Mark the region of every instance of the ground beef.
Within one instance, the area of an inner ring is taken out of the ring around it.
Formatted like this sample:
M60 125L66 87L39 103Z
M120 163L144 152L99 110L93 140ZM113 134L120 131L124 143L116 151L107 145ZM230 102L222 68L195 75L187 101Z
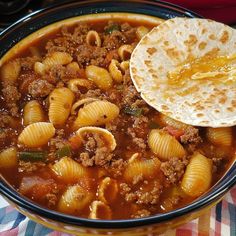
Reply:
M141 186L138 190L132 191L131 187L127 184L125 183L121 183L120 186L120 194L124 196L125 200L128 202L134 202L139 205L155 205L158 203L160 195L162 191L162 186L159 181L154 181L152 188L147 190L145 186L141 185Z
M113 156L113 155L109 147L107 147L103 140L99 135L95 134L93 135L87 135L87 137L85 137L84 146L86 151L81 153L80 156L80 160L82 164L83 165L87 167L87 166L91 166L95 165L99 166L103 166L110 162Z
M89 90L84 94L81 95L81 98L98 98L103 99L104 97L104 95L102 95L102 91L100 89L97 89L93 90Z
M92 46L85 44L81 45L77 48L77 60L78 64L82 67L87 65L91 65L102 66L107 54L107 50L105 48L101 47Z
M134 86L135 85L131 85L129 86L125 86L123 92L123 96L124 94L122 101L122 103L124 106L128 104L129 105L133 104L139 97L139 94Z
M10 114L15 117L18 117L19 115L19 108L17 104L18 100L20 99L21 95L18 91L17 87L13 85L6 84L4 85L2 90L3 96L5 99L5 103L6 105L9 109Z
M102 46L109 50L113 50L119 48L119 47L127 42L127 38L126 38L125 34L117 30L115 30L110 33L111 34L104 35L103 42Z
M23 172L28 173L33 172L41 168L42 166L43 168L46 164L42 162L33 162L21 161L20 159L18 166L18 170L19 172Z
M54 137L50 139L49 146L50 144L50 149L53 150L59 149L67 145L69 145L69 143L65 137L65 133L63 129L58 129L57 128L56 133Z
M57 195L54 193L49 193L45 195L46 201L47 201L47 205L49 208L55 206L57 204L58 198L57 200Z
M121 158L117 159L112 159L109 164L104 166L109 173L115 178L117 178L117 177L122 175L123 173L124 168L126 164L126 162Z
M131 42L135 41L136 37L136 28L134 28L128 23L123 23L121 26L121 30L124 35L129 41L130 42Z
M147 146L146 141L147 134L148 130L147 131L148 118L144 116L137 117L133 116L131 118L133 122L133 126L128 128L127 130L127 134L132 137L132 142L140 148L145 150Z
M166 177L168 182L169 182L172 184L176 184L179 182L183 175L185 170L185 168L188 163L189 162L185 159L180 159L176 157L172 157L174 158L170 158L168 161L164 162L161 163L161 170Z
M139 210L132 215L131 214L131 218L140 218L147 217L151 215L151 212L146 209L141 209L143 210Z
M74 59L76 59L77 53L77 49L80 45L84 43L86 35L89 30L89 26L87 24L83 23L79 23L75 28L73 32L69 32L69 30L67 26L63 26L61 30L62 36L52 40L49 40L46 45L46 49L49 53L57 51L66 52L73 56Z
M202 142L202 140L200 136L199 135L199 131L198 129L191 126L189 127L185 130L183 135L181 136L180 137L181 143L188 144L186 143L191 143L197 145Z
M30 94L35 98L41 98L45 97L50 94L50 93L54 88L54 86L47 81L45 80L39 79L30 83L28 89L29 94Z
M8 114L3 112L3 114L0 114L0 128L9 127L10 124L12 120L11 116L7 115Z
M22 69L23 70L33 70L35 62L36 62L40 59L36 56L31 56L33 57L29 57L21 58L20 61Z

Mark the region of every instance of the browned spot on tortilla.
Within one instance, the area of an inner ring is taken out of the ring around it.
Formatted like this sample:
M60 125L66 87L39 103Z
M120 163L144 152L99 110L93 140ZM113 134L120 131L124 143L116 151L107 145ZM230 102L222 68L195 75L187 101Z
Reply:
M168 110L168 107L165 105L161 105L161 108L164 110Z
M201 42L198 46L199 49L201 50L205 49L205 48L207 44L206 42Z
M203 113L199 113L195 116L199 117L203 117L205 115Z
M151 66L151 61L150 60L146 60L144 61L145 65L150 66Z
M217 56L218 52L220 51L219 48L214 48L212 49L205 54L205 56L213 57Z
M236 107L236 100L232 100L231 104L232 104L233 107Z
M189 34L189 39L184 41L184 44L189 47L190 47L196 44L197 42L198 41L196 36L192 34L190 36Z
M233 112L235 110L231 107L227 107L227 109L229 112Z
M164 41L164 45L167 46L169 46L169 41Z
M156 48L152 47L153 48L149 48L146 50L148 54L152 55L158 50Z
M220 39L220 41L224 44L228 41L229 37L229 32L225 30L222 35Z
M202 29L202 34L206 33L207 31L207 29L205 28Z
M220 113L220 110L217 109L213 111L215 111L215 113Z
M196 104L197 111L198 110L204 110L204 107L198 103L199 104Z
M216 36L214 34L210 34L209 37L209 39L214 40L216 40Z
M152 74L152 77L156 79L158 79L158 76L156 74Z
M224 104L226 101L227 100L225 96L221 96L223 97L219 98L219 102L220 104Z
M166 52L169 57L173 59L174 58L179 58L180 57L180 53L177 49L176 51L176 48L168 48L170 49L166 49Z
M208 121L203 121L200 123L207 124L210 122Z
M155 69L154 71L152 68L147 71L151 74L156 72L155 71Z

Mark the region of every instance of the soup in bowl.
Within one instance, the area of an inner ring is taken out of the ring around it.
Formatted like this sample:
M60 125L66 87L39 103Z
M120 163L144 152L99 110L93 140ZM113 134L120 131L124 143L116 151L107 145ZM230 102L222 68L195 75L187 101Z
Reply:
M227 178L226 172L233 166L235 155L235 127L214 128L193 126L173 119L150 106L145 102L137 91L130 76L130 56L141 39L156 26L162 23L162 19L150 16L127 13L104 13L106 14L87 15L62 21L46 27L25 38L5 54L1 59L1 91L0 102L1 106L0 125L0 168L2 179L2 193L14 203L26 205L26 208L20 205L20 211L47 225L41 216L68 224L106 228L121 227L124 222L129 227L158 222L158 217L163 217L162 221L169 220L159 232L176 223L168 216L179 216L180 212L190 211L197 207L196 200L208 206L211 196L207 193L217 190L211 187L220 183L221 177ZM65 226L62 230L73 232ZM207 205L202 195L206 195ZM226 189L224 181L221 188ZM10 184L15 190L8 189ZM35 214L31 215L24 208ZM215 197L216 202L221 195ZM56 214L63 218L55 218ZM33 212L37 207L39 211ZM189 219L187 215L184 220Z

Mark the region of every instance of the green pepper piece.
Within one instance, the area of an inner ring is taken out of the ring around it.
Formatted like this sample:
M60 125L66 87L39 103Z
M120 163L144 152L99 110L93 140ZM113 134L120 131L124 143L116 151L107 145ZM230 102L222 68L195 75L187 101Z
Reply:
M19 152L19 159L25 161L32 161L30 162L39 161L45 161L47 156L47 152L41 151L22 151L24 152Z
M68 145L66 145L61 148L57 150L56 155L58 158L63 158L61 157L69 156L67 157L71 156L71 147Z
M138 108L132 107L134 108L126 106L123 111L125 112L123 113L130 115L138 117L142 114L143 110L142 108Z
M112 25L107 28L106 28L104 32L106 33L104 34L110 34L114 31L120 31L120 26L118 24L114 24Z

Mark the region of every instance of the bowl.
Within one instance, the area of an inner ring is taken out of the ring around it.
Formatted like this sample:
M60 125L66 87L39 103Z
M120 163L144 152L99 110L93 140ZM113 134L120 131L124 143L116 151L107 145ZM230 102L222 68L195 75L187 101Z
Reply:
M18 193L1 177L0 186L0 192L7 201L11 204L19 211L33 220L43 225L53 229L77 235L129 235L146 235L149 233L159 234L176 227L193 219L198 217L208 210L220 201L224 195L236 182L236 163L233 163L222 179L205 194L190 204L181 208L167 213L159 214L148 217L138 219L118 220L94 220L71 216L47 209L37 204L22 196ZM0 50L0 64L16 54L25 44L30 42L48 32L59 27L63 24L69 24L74 21L88 19L92 17L98 19L106 19L111 17L120 18L140 19L155 22L159 22L163 20L179 16L182 17L201 17L196 14L183 8L167 3L159 1L149 1L144 1L106 1L81 1L42 10L24 17L1 33Z

